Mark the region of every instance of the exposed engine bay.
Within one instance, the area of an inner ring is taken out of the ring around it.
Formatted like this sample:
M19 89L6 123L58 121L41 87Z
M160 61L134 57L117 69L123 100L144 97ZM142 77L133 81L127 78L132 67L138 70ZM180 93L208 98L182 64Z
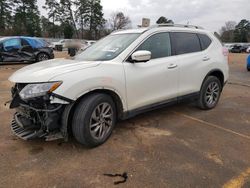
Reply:
M14 115L11 128L14 134L23 139L27 140L35 138L44 138L48 141L62 138L67 139L67 131L63 131L62 128L63 123L62 120L62 115L64 111L66 104L55 104L57 103L52 104L51 101L54 97L52 93L47 93L46 95L28 99L24 100L20 97L20 93L27 84L17 83L12 89L12 100L10 106L11 109L15 108L16 112Z

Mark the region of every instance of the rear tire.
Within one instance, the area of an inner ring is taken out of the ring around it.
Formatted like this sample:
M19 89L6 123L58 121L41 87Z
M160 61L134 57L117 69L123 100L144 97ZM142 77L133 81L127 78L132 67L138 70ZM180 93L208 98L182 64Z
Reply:
M74 136L77 141L86 146L92 148L100 145L104 143L110 136L114 128L116 121L116 112L115 105L111 97L105 94L97 93L98 94L93 94L87 97L83 98L77 106L73 117L72 126L72 131Z
M49 60L49 55L46 53L42 52L38 54L36 59L38 63L39 62Z
M222 89L222 86L220 81L217 77L213 76L208 76L204 82L201 88L200 94L198 102L198 107L204 110L209 110L215 108L219 100Z
M250 67L247 67L247 70L250 71Z

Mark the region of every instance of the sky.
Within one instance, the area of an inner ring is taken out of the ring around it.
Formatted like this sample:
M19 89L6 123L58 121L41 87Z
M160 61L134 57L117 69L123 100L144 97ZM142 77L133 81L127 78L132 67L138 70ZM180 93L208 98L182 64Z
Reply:
M249 0L178 0L112 0L101 0L102 5L105 19L110 19L112 12L122 11L125 15L129 16L132 22L132 27L136 28L136 26L141 24L143 18L150 18L151 24L155 24L156 20L161 16L165 16L166 18L171 19L176 23L181 24L188 24L201 26L211 31L219 31L226 21L236 21L237 23L244 18L250 20L250 7ZM46 15L46 11L41 8L45 4L45 0L38 0L38 4L40 11L44 15Z

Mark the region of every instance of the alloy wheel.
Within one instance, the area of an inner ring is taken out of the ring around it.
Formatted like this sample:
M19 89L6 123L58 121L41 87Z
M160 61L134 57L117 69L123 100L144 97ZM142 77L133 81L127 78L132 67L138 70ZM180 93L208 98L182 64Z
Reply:
M90 121L90 132L93 138L97 139L98 140L102 140L108 134L112 127L113 119L113 110L110 104L106 103L101 103L95 108L91 116Z
M213 106L217 103L219 96L220 92L220 88L218 83L216 82L212 82L208 85L205 95L205 100L208 106Z
M47 54L42 53L42 54L39 55L38 60L40 61L44 61L49 59Z

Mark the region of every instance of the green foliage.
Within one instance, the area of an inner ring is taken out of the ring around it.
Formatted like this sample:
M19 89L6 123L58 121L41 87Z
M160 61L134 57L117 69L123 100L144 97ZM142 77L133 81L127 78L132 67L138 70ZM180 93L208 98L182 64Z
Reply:
M60 20L60 14L59 10L60 6L58 2L55 0L46 0L45 2L45 6L43 6L44 9L48 11L48 21L51 20L52 20L51 24L48 25L49 29L53 34L53 37L56 37L57 30L57 26L56 26L55 22ZM42 23L43 25L44 27L45 22L44 17Z
M45 2L45 6L43 6L44 9L48 11L48 19L52 19L52 22L54 25L55 21L58 21L60 17L59 7L60 7L59 3L55 0L46 0Z
M13 1L9 0L0 0L0 31L2 35L4 35L8 34L8 30L10 30L12 26L12 16L13 8L12 10L13 5Z
M172 24L174 24L174 22L170 19L165 18L167 17L162 16L155 22L158 24L169 24L167 23Z
M73 24L71 24L67 22L65 22L64 24L63 22L62 28L63 26L64 37L68 39L71 39L72 38L74 33L74 29L72 25Z
M229 31L224 31L221 35L221 40L224 42L233 42L234 40L234 30L227 30Z
M45 17L41 16L37 4L37 0L0 0L0 29L1 35L17 35L40 36L42 35L48 37L61 37L63 34L65 38L79 37L78 33L80 28L82 36L88 36L92 39L97 39L106 34L104 28L106 21L103 17L103 13L102 6L100 0L45 0L45 4L43 7L47 12L49 16Z
M98 31L102 29L106 21L103 17L104 14L103 14L102 10L103 8L100 2L100 0L88 0L89 4L89 8L88 11L85 16L85 24L89 27L89 31L91 39L96 39L100 36L99 35Z
M60 21L63 27L64 26L68 27L63 29L69 30L69 26L67 25L71 25L73 27L73 31L76 35L77 38L78 36L78 32L74 16L73 7L72 9L73 4L72 0L60 0L60 10L59 8L60 14Z
M243 20L242 19L236 27L235 26L234 35L234 42L248 42L248 39L250 35L250 22L248 20L244 19Z
M61 28L61 26L54 24L53 23L49 21L49 19L43 16L41 18L41 23L42 33L44 37L55 38L61 38L63 36L63 32Z
M250 21L246 20L247 19L242 19L237 25L237 23L233 21L229 21L224 24L226 25L222 27L220 33L221 31L221 38L222 42L250 42Z
M36 4L37 3L36 0L15 0L14 2L16 6L14 18L13 29L14 27L14 34L19 35L39 36L41 36L40 17L40 13Z
M74 5L75 3L76 9L75 14L76 22L80 25L81 31L81 38L85 37L84 36L84 27L88 26L87 25L88 16L90 11L91 11L90 2L89 0L75 0Z

